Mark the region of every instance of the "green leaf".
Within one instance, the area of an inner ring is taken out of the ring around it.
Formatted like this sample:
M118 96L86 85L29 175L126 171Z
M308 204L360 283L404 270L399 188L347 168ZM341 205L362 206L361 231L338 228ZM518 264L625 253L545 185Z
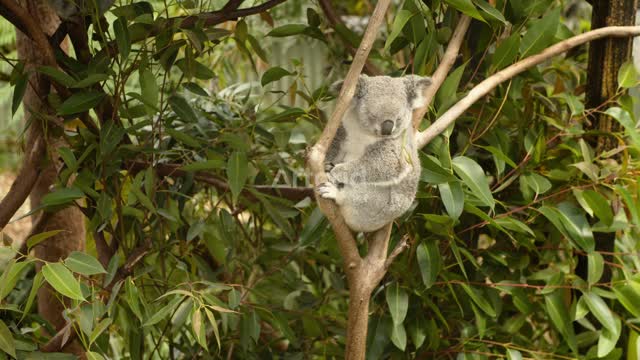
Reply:
M612 319L616 327L614 331L605 328L601 330L600 336L598 340L598 347L597 354L599 358L603 358L609 354L614 350L619 339L621 334L621 323L620 319L616 317Z
M17 358L16 353L15 343L14 339L10 330L4 322L0 319L0 349L6 353L14 358Z
M182 84L183 87L187 90L194 94L205 97L211 96L207 93L207 91L197 84L192 82L187 82Z
M429 242L419 244L416 250L417 261L420 268L421 275L423 282L428 290L434 284L436 280L442 265L442 262L439 250L435 241L427 241Z
M131 47L131 41L126 18L120 17L113 22L114 33L116 38L116 42L120 56L123 61L128 57Z
M568 343L569 347L575 352L577 352L577 344L572 322L568 310L565 305L563 295L563 291L559 290L555 290L545 296L545 302L548 314L556 328L558 329Z
M21 277L24 271L30 263L32 261L26 261L18 262L12 258L4 268L2 275L0 277L0 300L4 299L14 288L18 281Z
M104 81L108 78L108 74L97 73L95 74L90 74L85 78L80 80L73 85L72 88L85 88L90 86L96 83Z
M619 302L636 318L640 318L640 284L636 281L631 280L624 284L618 284L613 287L613 290Z
M592 190L585 190L582 194L585 201L593 212L602 222L608 226L612 225L614 217L613 212L606 198L602 195Z
M88 351L87 353L86 351L87 360L105 360L105 359L101 354L96 352Z
M496 49L493 55L492 60L492 65L496 70L500 70L513 63L513 61L517 58L520 46L520 42L521 40L519 32L514 32L511 36L501 42Z
M482 296L480 292L466 284L461 284L461 286L474 303L481 309L489 316L493 318L497 316L496 312L488 300Z
M600 296L593 292L589 292L584 294L582 298L584 299L589 309L602 325L608 330L613 333L616 332L617 327L616 324L616 318L604 301Z
M627 347L627 360L634 360L639 358L640 354L640 343L639 338L640 338L637 332L632 330L630 330L628 342Z
M197 171L201 171L219 169L224 167L224 161L215 159L217 160L207 160L199 161L188 164L181 167L182 170L190 172Z
M199 345L204 348L207 349L205 326L202 318L202 314L198 306L194 303L192 310L191 322L194 335Z
M268 84L272 82L277 81L286 76L295 75L295 73L290 72L285 69L281 67L276 66L269 69L263 74L261 80L261 84L263 87Z
M504 24L508 23L502 13L493 6L484 0L474 0L474 3L478 5L487 15L494 19L503 23Z
M459 181L444 183L437 185L441 196L442 201L449 216L453 219L458 219L462 212L464 207L464 192L461 184Z
M591 228L583 212L572 204L568 202L564 202L559 204L557 208L561 216L560 219L572 239L585 251L589 253L595 250L595 242Z
M55 81L60 84L66 87L70 87L74 85L76 81L73 77L56 68L48 66L37 66L37 71L47 76Z
M389 307L389 311L392 318L394 324L397 325L402 324L407 314L408 306L408 302L409 298L407 293L396 281L394 283L386 288L386 300Z
M84 300L80 286L80 284L68 269L60 263L47 263L41 270L46 281L58 292L67 297L78 300Z
M467 15L478 20L485 22L484 18L482 16L479 12L474 5L471 0L445 0L445 2L449 4L458 10Z
M405 350L406 346L407 338L405 328L403 324L401 323L397 323L399 324L394 324L391 334L391 340L394 345L399 349L403 351Z
M43 241L60 233L65 230L50 230L52 231L43 232L32 236L27 239L27 243L28 251L29 251L35 246Z
M604 260L601 254L596 252L592 252L594 253L588 254L588 284L592 285L598 282L602 276L604 269Z
M141 95L144 101L145 107L147 111L147 114L151 115L155 114L158 110L158 99L159 93L158 88L155 77L152 72L148 69L142 69L139 74L141 90Z
M593 252L595 248L595 243L591 229L584 214L578 209L570 203L565 202L558 205L558 208L554 208L544 205L538 209L565 237L572 241L574 245L589 253Z
M415 14L408 10L402 9L396 13L393 24L392 23L391 31L385 42L384 51L388 51L391 44L399 35L406 24L411 18Z
M106 94L96 91L90 90L92 91L84 91L75 93L62 103L58 109L57 113L62 116L74 114L84 112L89 110L97 106L104 98Z
M104 268L96 258L92 256L82 252L74 251L64 261L66 266L71 270L77 273L88 276L107 272Z
M301 24L288 24L275 28L264 36L280 37L284 37L288 36L297 35L303 33L307 27L307 25Z
M612 117L620 123L624 127L626 131L626 135L630 137L636 147L640 149L640 132L637 131L635 122L632 118L631 114L627 111L619 107L609 107L604 113Z
M79 189L75 187L70 188L60 188L46 195L42 198L41 203L44 207L65 205L73 201L84 197L84 193Z
M165 132L173 138L186 145L196 148L200 148L202 145L197 139L186 133L169 127L165 128Z
M522 57L526 57L537 53L550 45L553 40L560 22L560 8L558 7L534 23L527 31L522 38L520 46L520 52Z
M194 110L184 98L180 96L176 95L172 95L168 100L169 105L176 114L182 120L186 123L196 122L198 118Z
M177 306L181 303L182 299L181 297L176 297L167 304L158 310L152 313L151 317L148 318L143 324L144 327L151 326L163 320L169 320L172 313Z
M239 196L246 182L248 175L248 162L247 158L246 153L242 152L234 152L229 159L227 166L227 175L229 180L229 184L232 195L233 203L236 204Z
M517 350L511 349L507 349L507 360L522 360L523 358L521 352Z
M421 174L421 181L434 184L453 182L458 181L449 171L444 168L430 156L425 156L421 158L422 171Z
M626 61L620 68L618 72L617 78L619 87L626 88L630 88L638 85L638 72L633 62L634 61Z
M495 204L487 179L481 167L472 159L462 156L458 156L452 160L453 167L456 173L471 190L474 195L484 204L492 209L494 208Z
M437 111L441 113L454 103L457 98L457 90L463 74L466 67L466 63L460 66L450 73L447 77L438 91L436 95Z
M29 313L34 302L36 298L38 291L44 282L44 278L41 272L37 272L33 280L32 286L25 304L22 315L20 321L22 321Z
M112 322L112 319L107 317L107 318L102 319L95 327L92 332L90 336L89 341L90 344L94 343L97 339L109 326Z
M537 194L543 194L550 190L552 186L551 182L546 178L536 173L527 173L529 174L522 175L520 181L524 181L526 185L530 188Z
M16 115L15 114L18 108L22 102L23 97L26 91L28 83L28 74L21 74L17 79L15 83L12 100L12 115Z

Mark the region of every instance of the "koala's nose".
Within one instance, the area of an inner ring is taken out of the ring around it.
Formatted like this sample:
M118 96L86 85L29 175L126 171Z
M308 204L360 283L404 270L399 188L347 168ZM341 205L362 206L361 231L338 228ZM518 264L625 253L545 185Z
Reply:
M381 134L384 135L391 135L394 126L394 122L390 120L386 120L382 123L381 128Z

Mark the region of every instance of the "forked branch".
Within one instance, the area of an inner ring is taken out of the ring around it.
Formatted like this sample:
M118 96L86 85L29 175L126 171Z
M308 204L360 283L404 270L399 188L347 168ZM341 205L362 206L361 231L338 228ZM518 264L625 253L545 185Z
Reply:
M470 107L477 101L494 89L500 84L510 79L532 67L537 65L551 58L578 46L594 40L606 37L627 37L640 35L640 26L612 26L597 29L575 36L560 42L548 48L537 54L526 58L500 71L489 77L477 85L462 99L453 106L438 119L427 129L417 134L417 142L419 148L423 147L452 124Z

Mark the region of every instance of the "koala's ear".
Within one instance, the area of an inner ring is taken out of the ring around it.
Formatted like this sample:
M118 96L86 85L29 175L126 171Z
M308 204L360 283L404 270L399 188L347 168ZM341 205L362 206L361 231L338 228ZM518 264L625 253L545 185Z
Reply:
M425 105L424 93L425 89L433 83L430 77L426 77L415 75L410 75L405 77L405 85L406 85L408 101L412 109L416 109L421 107Z
M366 86L364 85L365 79L369 76L362 74L359 78L355 88L354 97L359 99L363 97L366 93ZM344 82L344 80L340 80L333 83L329 88L330 93L336 96L338 96Z

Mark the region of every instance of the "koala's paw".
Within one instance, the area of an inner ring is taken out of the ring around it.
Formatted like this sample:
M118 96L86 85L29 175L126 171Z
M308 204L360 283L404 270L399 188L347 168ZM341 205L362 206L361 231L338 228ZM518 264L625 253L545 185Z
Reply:
M336 166L332 163L329 162L324 164L324 169L326 173L328 173Z
M325 199L330 199L335 200L337 196L338 190L338 189L333 183L329 182L326 182L321 184L316 187L316 190L319 196Z

